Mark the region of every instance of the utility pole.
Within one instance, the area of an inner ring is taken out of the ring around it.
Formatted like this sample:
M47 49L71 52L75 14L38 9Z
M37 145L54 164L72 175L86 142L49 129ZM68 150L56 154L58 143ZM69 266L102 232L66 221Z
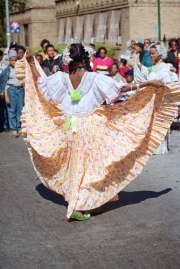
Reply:
M11 46L10 45L11 40L10 31L9 15L9 7L8 0L5 0L6 14L6 29L7 43L7 47Z
M158 1L157 6L158 4L158 40L161 41L161 13L160 4L160 0L156 0Z

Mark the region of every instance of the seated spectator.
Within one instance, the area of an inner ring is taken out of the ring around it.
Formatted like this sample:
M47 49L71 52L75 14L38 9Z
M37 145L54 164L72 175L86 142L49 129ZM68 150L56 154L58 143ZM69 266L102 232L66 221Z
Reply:
M127 83L130 84L134 83L134 77L133 70L128 70L125 74L125 78Z
M127 65L127 60L125 59L120 59L119 66L119 74L123 77L125 77L125 71L126 73L129 69L130 71L130 67L128 66Z
M114 63L109 67L108 72L109 70L109 75L110 77L118 82L120 82L122 80L124 82L126 82L124 78L118 73L119 71L119 67L117 63Z
M125 77L127 84L131 84L130 85L134 84L134 77L133 70L129 70L125 73ZM119 100L119 102L121 102L127 100L130 96L135 94L136 92L136 90L134 90L127 92L122 94L122 95Z
M37 54L35 57L36 59L39 63L41 67L46 75L46 76L50 76L50 72L49 68L45 67L43 63L43 56L41 54Z
M93 72L94 71L98 73L108 75L109 71L108 73L108 68L113 64L113 60L109 57L107 55L107 51L105 47L100 47L98 51L99 57L94 60Z

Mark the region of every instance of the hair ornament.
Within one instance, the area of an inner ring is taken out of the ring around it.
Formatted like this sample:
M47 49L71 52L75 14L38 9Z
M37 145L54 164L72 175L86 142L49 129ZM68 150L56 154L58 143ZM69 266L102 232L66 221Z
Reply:
M73 61L72 57L71 59L70 56L70 51L71 45L66 45L68 46L64 49L62 59L63 59L63 63L68 65L71 61Z
M88 54L88 56L91 60L92 55L93 55L97 52L94 50L92 50L94 49L89 46L84 46L85 53L86 51Z
M153 43L150 45L150 49L152 46L155 46L157 51L158 55L161 56L162 59L166 59L167 57L167 49L164 43L159 41L155 43Z

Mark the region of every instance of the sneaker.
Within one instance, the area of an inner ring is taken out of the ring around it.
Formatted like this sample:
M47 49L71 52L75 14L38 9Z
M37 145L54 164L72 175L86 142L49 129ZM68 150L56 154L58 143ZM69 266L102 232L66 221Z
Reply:
M22 130L19 130L18 133L20 135L22 135Z
M19 133L17 131L13 131L12 133L12 137L17 138L19 137Z

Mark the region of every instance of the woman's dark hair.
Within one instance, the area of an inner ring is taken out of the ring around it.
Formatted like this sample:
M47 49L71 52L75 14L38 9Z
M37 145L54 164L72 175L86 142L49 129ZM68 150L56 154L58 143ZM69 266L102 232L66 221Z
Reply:
M19 50L23 50L25 54L26 50L23 46L19 45L18 45L15 50L16 50L17 53Z
M47 52L48 48L54 48L54 50L55 50L54 46L52 44L48 44L45 48L45 52Z
M89 46L94 48L95 50L95 44L91 43L90 42Z
M50 43L50 41L46 39L43 39L40 43L40 45L42 48L45 43L51 44Z
M4 51L0 50L0 56L3 56L3 52Z
M170 39L168 44L170 48L172 46L172 42L173 44L175 42L178 46L178 42L176 38L171 38L173 39Z
M86 71L92 72L92 67L91 69L90 62L89 53L85 51L84 46L78 43L74 43L73 45L72 43L69 52L70 50L70 57L73 61L72 60L69 64L69 73L75 73L78 68L80 62L81 64L82 62L82 66L83 66L88 70Z
M120 58L120 62L125 66L127 65L127 60L122 58L121 60Z
M98 50L98 54L100 54L100 51L103 50L105 51L105 54L107 54L107 51L105 47L100 47Z
M36 53L35 58L37 57L41 57L43 60L43 56L41 54L37 54Z

